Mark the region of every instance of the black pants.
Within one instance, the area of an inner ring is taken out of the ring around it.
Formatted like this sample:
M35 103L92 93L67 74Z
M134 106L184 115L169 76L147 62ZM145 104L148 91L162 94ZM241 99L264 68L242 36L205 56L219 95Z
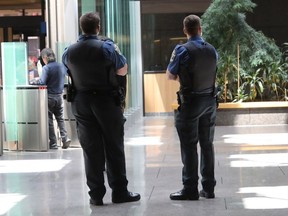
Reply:
M124 145L124 134L123 115L120 106L117 106L113 97L109 95L86 94L77 94L72 104L72 110L77 122L77 132L80 143L83 149L87 184L90 190L89 193L92 198L97 199L101 199L104 195L106 191L104 183L104 171L105 163L106 161L107 176L109 185L114 192L126 191L128 182L126 176Z
M208 192L214 192L214 189L216 182L214 175L214 149L213 144L216 115L216 101L214 97L208 96L197 97L193 97L189 103L181 104L175 116L175 124L181 144L181 156L183 165L182 176L182 181L185 188L194 190L198 190L198 160L197 143L199 142L201 148L200 171L202 177L201 181L203 189Z

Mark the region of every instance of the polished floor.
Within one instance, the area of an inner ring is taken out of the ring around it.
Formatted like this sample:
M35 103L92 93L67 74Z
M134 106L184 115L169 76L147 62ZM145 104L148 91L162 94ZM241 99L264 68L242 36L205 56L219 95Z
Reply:
M173 117L145 117L135 121L134 125L126 128L125 139L127 175L129 182L129 190L140 193L142 197L141 201L133 203L111 204L111 190L108 188L104 201L104 206L98 207L89 205L89 200L84 173L82 150L78 148L51 150L47 152L11 152L5 151L0 158L0 215L19 216L86 216L90 215L105 216L188 216L192 215L223 216L283 216L288 214L288 125L252 126L240 126L236 127L220 126L216 127L215 143L217 187L215 191L216 199L201 199L197 201L173 201L169 200L169 194L182 188L181 181L181 166L179 143L174 126Z

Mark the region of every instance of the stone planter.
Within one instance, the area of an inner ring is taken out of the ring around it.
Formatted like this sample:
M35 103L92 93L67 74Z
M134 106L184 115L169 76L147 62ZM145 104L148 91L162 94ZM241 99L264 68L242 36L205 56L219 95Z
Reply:
M220 103L217 111L217 115L216 122L217 126L241 125L258 125L281 124L288 124L288 102L280 102L274 101L276 102L253 102L231 103Z

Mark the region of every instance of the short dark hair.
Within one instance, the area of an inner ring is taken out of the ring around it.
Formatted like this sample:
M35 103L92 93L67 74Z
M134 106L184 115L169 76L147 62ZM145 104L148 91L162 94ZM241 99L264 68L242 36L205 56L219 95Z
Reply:
M52 49L50 48L44 48L41 52L41 56L42 58L46 57L48 63L51 62L55 62L56 60L55 54L54 53Z
M183 23L183 25L189 35L194 36L198 34L198 30L201 25L201 21L200 17L199 17L196 15L188 15L188 16L184 18Z
M92 12L88 12L90 13L86 13L80 17L80 27L82 30L84 34L97 34L96 29L99 28L100 22L100 17L98 13Z

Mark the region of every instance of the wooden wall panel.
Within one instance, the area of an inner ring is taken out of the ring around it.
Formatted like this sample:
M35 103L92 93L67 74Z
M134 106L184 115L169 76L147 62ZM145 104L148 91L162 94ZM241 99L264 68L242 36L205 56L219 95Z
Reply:
M179 87L179 83L176 81L168 80L165 73L152 73L150 74L144 74L144 102L145 114L150 113L160 113L173 112L172 104L175 103L176 99L176 92L178 91Z
M4 29L2 28L0 28L0 43L3 42L4 42Z

